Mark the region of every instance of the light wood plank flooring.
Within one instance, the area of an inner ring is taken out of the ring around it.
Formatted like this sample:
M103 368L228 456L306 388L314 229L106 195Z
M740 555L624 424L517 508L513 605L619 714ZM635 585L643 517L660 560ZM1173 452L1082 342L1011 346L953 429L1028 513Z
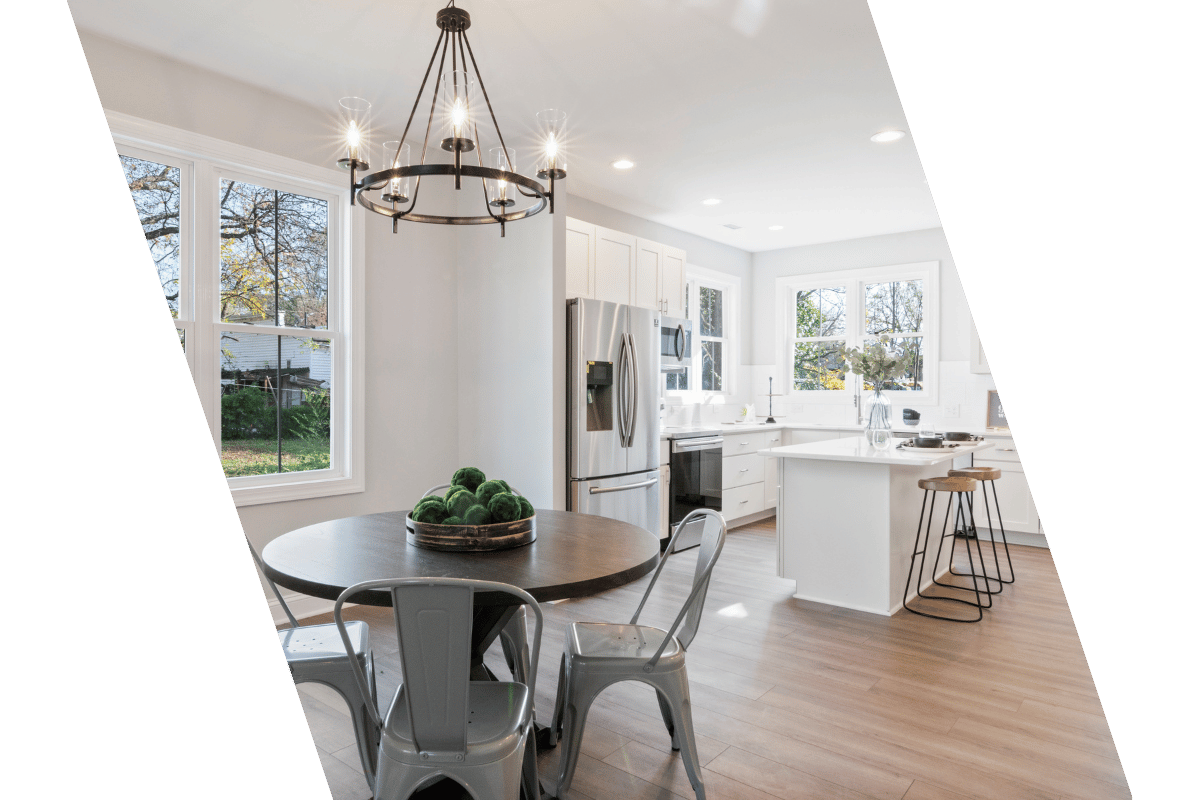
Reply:
M703 625L686 658L706 791L711 800L798 800L802 798L889 798L900 800L1129 798L1130 793L1049 552L1038 548L1012 547L1018 583L1006 587L981 623L968 625L930 620L903 611L891 619L792 599L793 583L775 577L775 520L732 530L710 586ZM627 682L605 691L592 708L570 797L580 800L694 798L678 755L672 755L651 688ZM338 696L320 685L297 686L335 800L362 800L371 794L360 772L350 721ZM535 697L540 717L550 718L565 625L574 620L628 621L649 577L595 597L545 606L546 629ZM390 610L357 608L350 614L370 624L381 698L390 698L398 682L397 646ZM666 626L689 589L695 550L671 559L642 621ZM552 749L539 757L544 784L552 789L559 755ZM499 676L507 673L495 647L488 662Z

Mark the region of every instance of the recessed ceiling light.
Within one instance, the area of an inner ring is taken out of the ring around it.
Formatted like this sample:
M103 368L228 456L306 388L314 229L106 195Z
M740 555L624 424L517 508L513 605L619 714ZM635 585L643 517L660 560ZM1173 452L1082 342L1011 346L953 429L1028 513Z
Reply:
M884 130L872 135L870 138L872 142L881 143L891 142L901 139L906 135L904 131L898 130Z
M702 204L710 206L718 204L721 202L719 199L713 198L702 200Z
M768 227L768 230L773 231L775 231L782 230L784 226L780 225L773 225Z
M622 159L612 162L611 166L615 168L615 169L624 170L632 168L635 164L631 161L626 159Z

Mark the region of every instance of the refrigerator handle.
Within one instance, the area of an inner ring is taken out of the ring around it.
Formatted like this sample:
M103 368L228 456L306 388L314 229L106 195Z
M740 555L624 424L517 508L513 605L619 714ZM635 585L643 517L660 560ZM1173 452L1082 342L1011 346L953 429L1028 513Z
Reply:
M628 430L628 447L633 447L637 419L640 412L639 407L639 392L640 376L636 348L636 340L633 334L628 334L630 347L630 356L632 364L632 376L631 380L632 396L632 410L630 416Z
M600 494L625 491L648 487L658 483L658 478L655 477L648 480L637 483L604 488L596 487L589 487L589 494Z
M628 371L627 354L627 341L626 334L622 334L621 347L618 358L618 371L616 391L618 426L621 447L627 447L627 375Z

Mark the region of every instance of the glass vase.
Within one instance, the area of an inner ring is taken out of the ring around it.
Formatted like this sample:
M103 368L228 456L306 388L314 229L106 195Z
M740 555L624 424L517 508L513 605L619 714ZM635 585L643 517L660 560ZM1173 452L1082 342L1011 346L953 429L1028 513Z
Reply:
M891 403L888 397L880 390L876 389L866 400L866 415L867 423L865 433L867 440L875 450L885 450L890 447L892 438L890 417Z

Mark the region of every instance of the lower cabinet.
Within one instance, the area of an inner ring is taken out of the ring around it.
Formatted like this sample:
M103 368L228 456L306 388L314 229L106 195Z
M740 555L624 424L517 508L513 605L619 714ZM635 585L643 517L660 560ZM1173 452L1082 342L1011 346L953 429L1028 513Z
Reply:
M670 538L670 468L668 464L660 465L659 476L660 500L660 517L658 534L660 539Z
M991 508L994 528L998 529L1001 518L1006 532L1037 534L1042 533L1039 516L1015 446L1010 439L996 438L996 447L982 451L975 456L973 465L999 468L1002 474L995 486L999 504L1000 517L997 518L995 506ZM976 490L974 503L976 528L987 528L987 508L983 501L982 482ZM988 490L988 500L990 504L992 492Z

